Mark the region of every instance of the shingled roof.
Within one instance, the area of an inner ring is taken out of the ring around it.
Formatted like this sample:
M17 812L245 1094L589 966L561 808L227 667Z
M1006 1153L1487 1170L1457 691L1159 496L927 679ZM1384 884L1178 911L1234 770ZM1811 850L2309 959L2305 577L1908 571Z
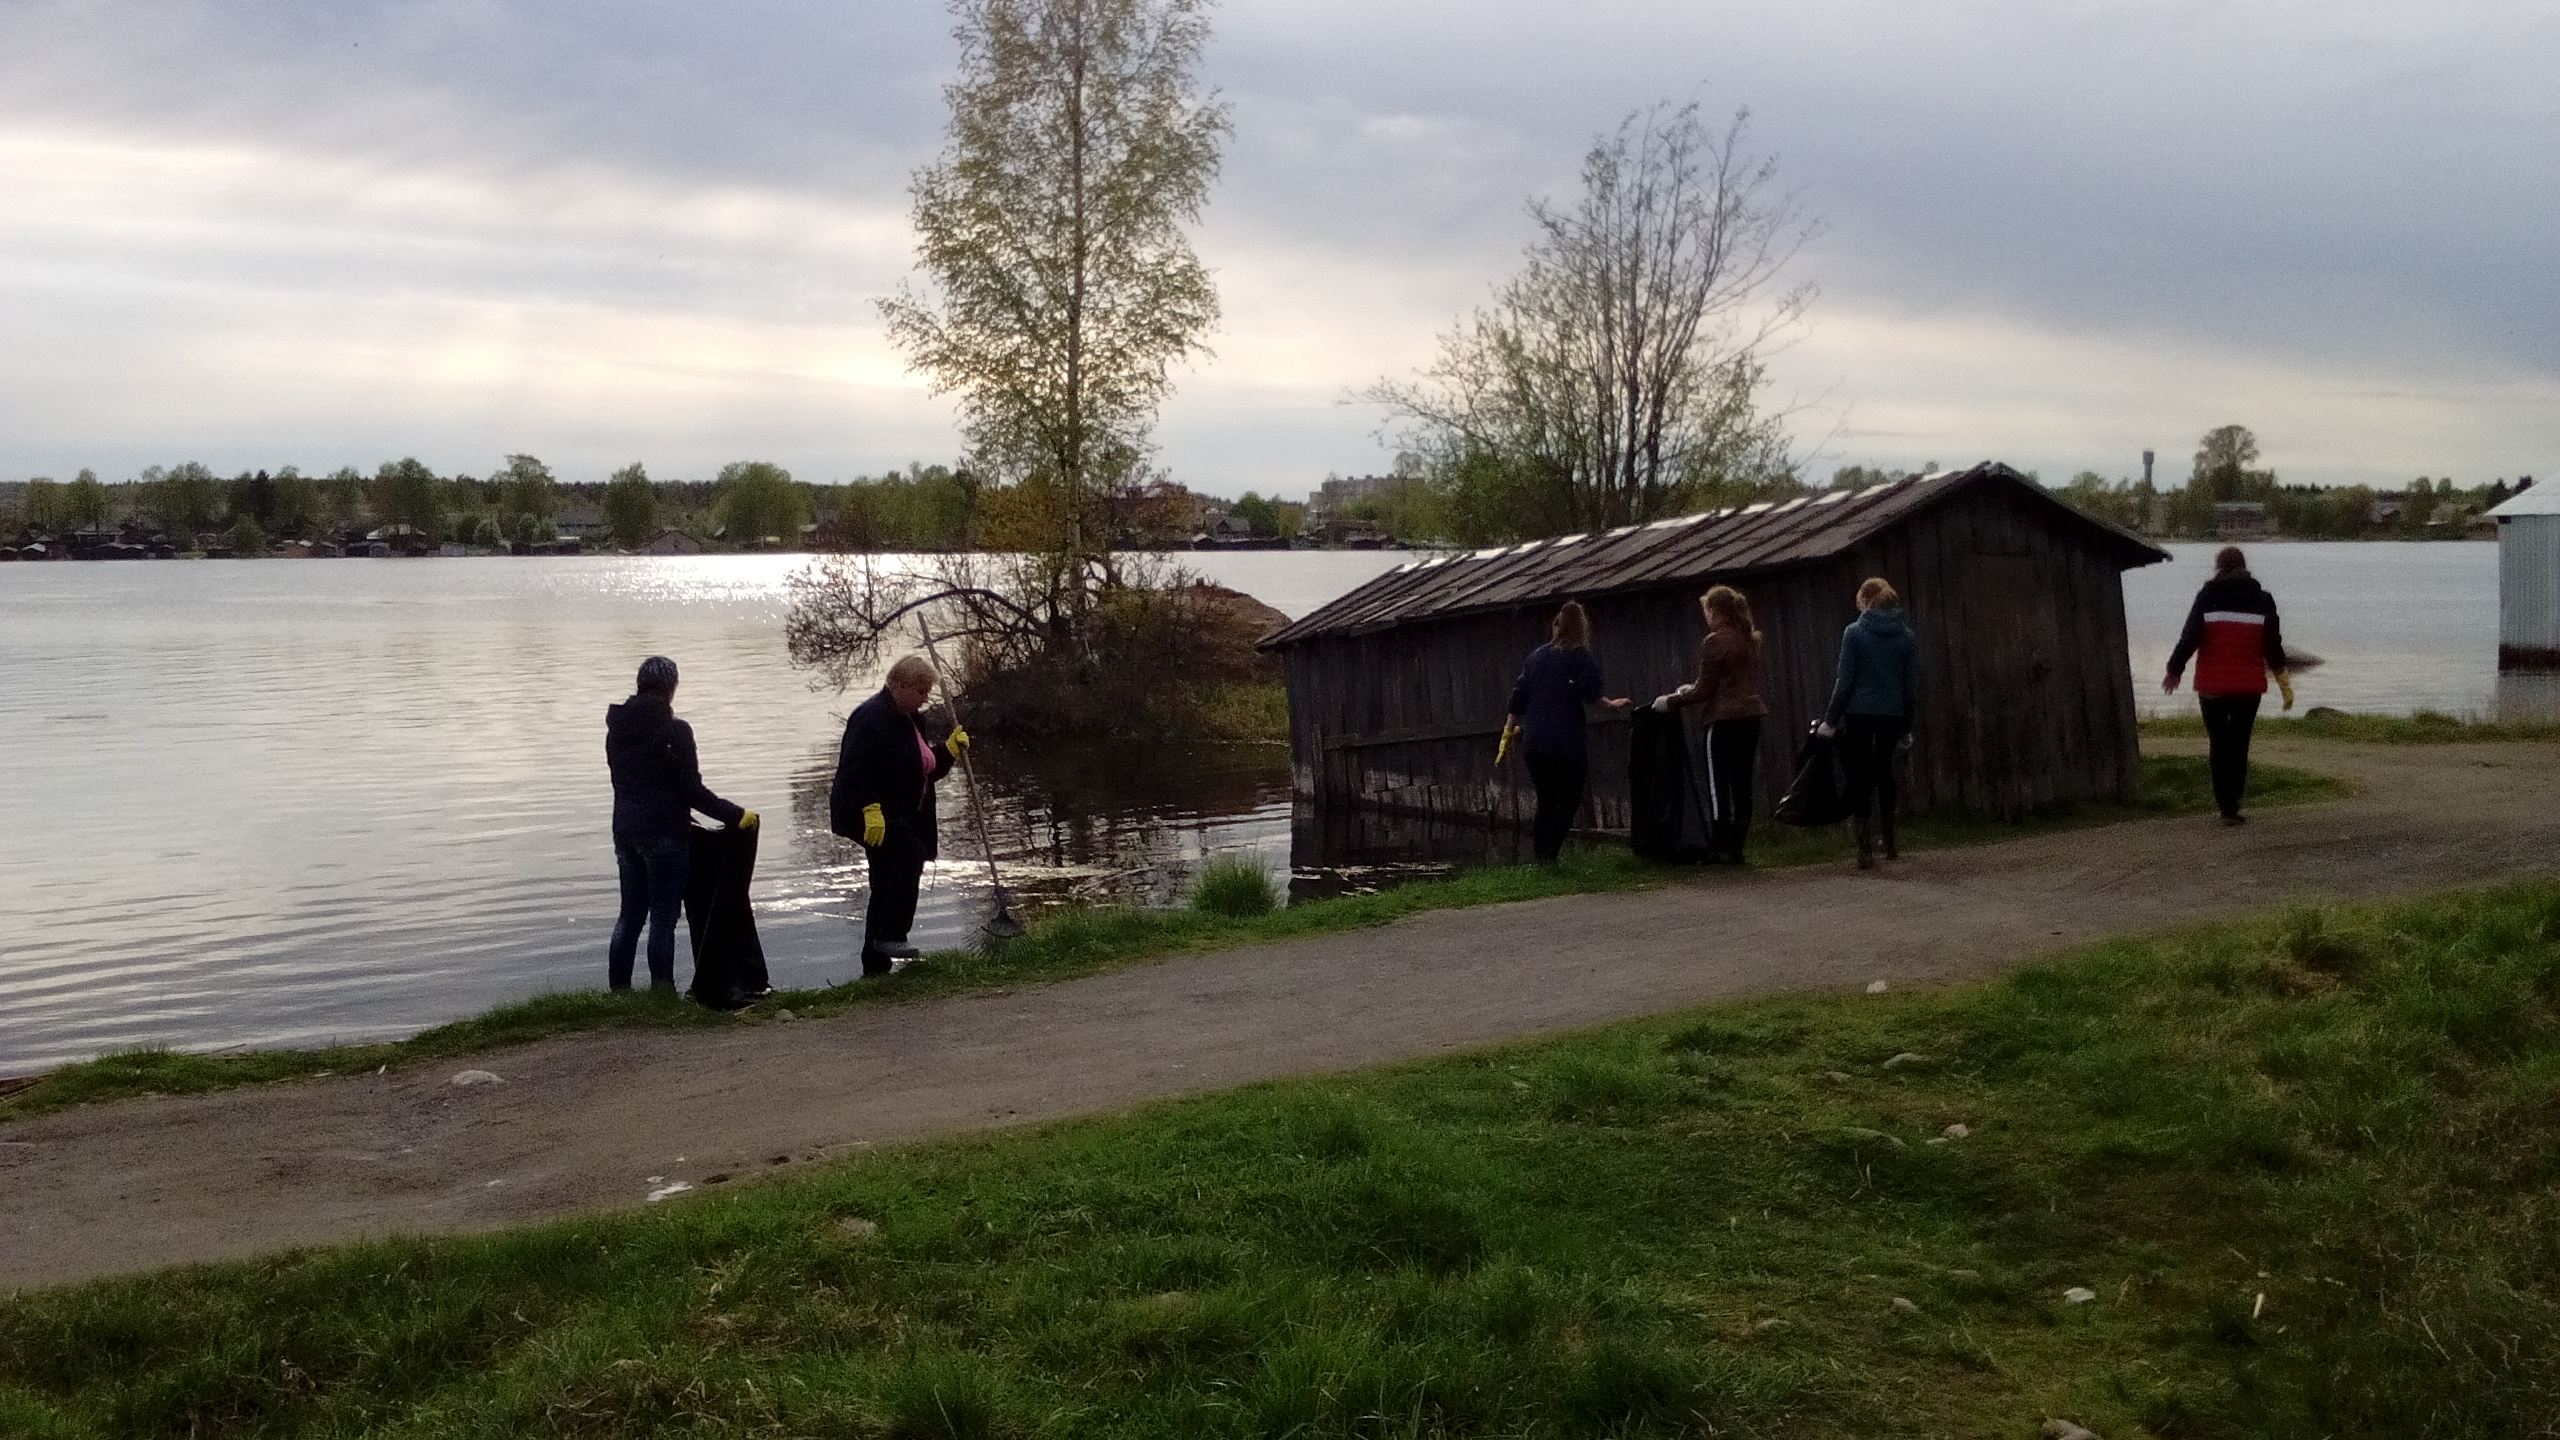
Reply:
M1686 515L1641 525L1415 560L1387 572L1262 639L1260 648L1273 649L1325 635L1366 633L1413 622L1539 603L1566 595L1583 597L1774 569L1826 559L1966 489L1984 485L2009 485L2052 509L2058 519L2088 532L2093 544L2115 551L2120 568L2134 568L2170 558L2166 553L2123 530L2075 510L2005 464L1986 461L1969 469L1893 481L1856 491L1834 490L1788 500Z

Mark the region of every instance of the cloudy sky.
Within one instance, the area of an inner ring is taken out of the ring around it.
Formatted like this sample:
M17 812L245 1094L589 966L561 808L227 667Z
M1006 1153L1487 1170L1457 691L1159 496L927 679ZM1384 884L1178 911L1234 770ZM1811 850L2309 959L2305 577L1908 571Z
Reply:
M1815 467L2004 458L2048 476L2133 473L2146 446L2177 476L2204 429L2246 423L2285 479L2335 484L2560 473L2560 0L2208 1L1227 0L1206 75L1234 107L1235 136L1198 242L1226 305L1215 357L1183 375L1159 429L1162 463L1195 489L1286 492L1387 465L1375 412L1341 402L1352 389L1428 362L1436 337L1515 265L1530 195L1569 196L1581 151L1633 107L1664 98L1753 111L1752 138L1825 228L1792 269L1821 295L1776 369ZM906 178L938 148L952 48L942 7L908 0L417 0L7 0L0 4L0 479L176 463L326 469L414 454L443 471L482 473L523 450L582 480L638 458L668 479L754 456L827 481L955 454L950 410L903 371L874 306L910 270Z

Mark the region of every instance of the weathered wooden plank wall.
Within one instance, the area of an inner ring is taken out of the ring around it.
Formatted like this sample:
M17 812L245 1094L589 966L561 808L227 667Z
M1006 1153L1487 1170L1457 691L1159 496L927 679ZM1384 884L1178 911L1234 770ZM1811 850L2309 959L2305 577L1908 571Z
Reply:
M1865 575L1882 574L1900 589L1920 643L1920 699L1903 791L1912 810L1951 806L2010 817L2072 799L2132 800L2140 774L2120 575L2112 558L2041 507L1986 486L1924 511L1838 557L1777 570L1585 597L1609 692L1643 702L1689 678L1703 627L1695 597L1721 578L1749 595L1764 637L1762 685L1770 705L1757 772L1763 814L1788 782L1796 742L1828 702L1841 630L1855 618L1854 590ZM1521 825L1535 806L1524 767L1491 763L1510 688L1524 655L1544 639L1554 602L1308 641L1287 650L1293 752L1300 792L1324 804L1360 804L1412 814ZM1592 781L1582 823L1607 830L1627 824L1625 722L1599 719L1591 726Z

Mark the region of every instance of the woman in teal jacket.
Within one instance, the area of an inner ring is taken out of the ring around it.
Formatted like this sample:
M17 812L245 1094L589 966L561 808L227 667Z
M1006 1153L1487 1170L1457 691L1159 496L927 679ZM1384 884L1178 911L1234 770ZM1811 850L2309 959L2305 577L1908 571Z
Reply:
M1898 859L1895 781L1891 763L1895 750L1909 732L1916 699L1915 678L1916 639L1901 610L1900 596L1889 582L1878 576L1864 581L1856 595L1861 615L1843 631L1834 688L1820 732L1839 737L1844 777L1844 799L1855 830L1859 868L1874 867L1874 836L1869 816L1871 800L1880 823L1886 859Z

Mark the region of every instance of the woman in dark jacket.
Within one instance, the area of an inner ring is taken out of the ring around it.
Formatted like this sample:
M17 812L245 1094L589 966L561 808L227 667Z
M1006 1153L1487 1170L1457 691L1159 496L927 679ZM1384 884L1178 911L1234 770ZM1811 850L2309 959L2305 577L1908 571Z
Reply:
M865 977L891 973L893 960L917 954L907 940L919 899L922 870L938 853L934 784L954 765L954 751L970 744L966 731L955 726L944 744L929 742L915 718L928 701L938 676L924 656L908 655L891 666L883 689L849 715L830 794L830 828L838 835L857 840L864 848L870 882L860 963Z
M1892 766L1894 751L1909 732L1915 705L1916 639L1902 612L1899 594L1888 581L1876 576L1862 583L1856 597L1861 614L1844 630L1833 690L1820 733L1839 736L1844 777L1844 800L1855 831L1858 867L1866 870L1874 865L1874 835L1869 816L1871 800L1881 827L1885 858L1898 860L1896 784Z
M1758 663L1761 640L1747 599L1734 587L1718 585L1700 597L1709 632L1700 645L1696 678L1652 702L1654 710L1666 712L1694 706L1705 709L1709 812L1707 845L1710 860L1741 865L1752 818L1754 777L1762 720L1769 711L1759 689Z
M692 811L699 810L733 826L753 827L758 815L711 793L701 779L695 739L689 724L673 715L671 705L679 676L673 660L653 655L640 665L634 696L608 708L606 750L614 791L612 833L620 887L620 908L608 948L608 982L613 990L629 990L642 926L648 931L648 966L652 988L673 990L675 925L686 889Z
M2275 603L2248 571L2242 550L2226 546L2216 555L2214 576L2200 589L2167 666L2161 690L2174 694L2190 657L2198 658L2194 687L2209 739L2209 765L2214 793L2226 827L2246 823L2240 807L2245 791L2254 721L2272 673L2282 693L2284 709L2292 709L2294 697Z
M1551 622L1550 641L1529 653L1512 692L1497 755L1497 764L1518 738L1538 799L1532 831L1534 857L1543 864L1558 860L1564 839L1579 808L1588 777L1588 757L1584 731L1586 707L1594 702L1619 711L1631 707L1630 699L1602 699L1603 675L1590 649L1588 619L1578 602L1566 601Z

